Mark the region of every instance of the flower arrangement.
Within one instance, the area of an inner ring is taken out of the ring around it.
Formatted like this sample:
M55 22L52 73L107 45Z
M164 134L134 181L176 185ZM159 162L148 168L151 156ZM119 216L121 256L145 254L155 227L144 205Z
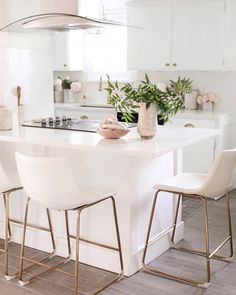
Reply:
M209 93L210 94L202 95L201 97L201 95L197 97L197 103L201 105L208 102L217 103L218 101L218 97L213 94Z
M73 92L80 92L82 88L82 84L81 83L76 81L74 82L69 79L69 77L67 77L64 79L60 78L62 77L57 77L59 78L57 79L61 81L61 86L63 90L71 90Z

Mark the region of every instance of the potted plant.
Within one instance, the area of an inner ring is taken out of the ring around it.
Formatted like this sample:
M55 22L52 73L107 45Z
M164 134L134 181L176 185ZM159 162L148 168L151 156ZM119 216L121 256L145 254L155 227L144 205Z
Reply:
M170 84L165 91L158 88L156 84L152 84L147 74L145 74L145 78L135 87L130 83L126 83L120 87L117 81L113 84L108 76L108 85L105 89L108 93L108 103L115 107L117 111L121 112L126 122L132 121L134 112L139 108L138 131L141 137L146 139L151 138L155 135L157 123L157 113L164 122L168 121L170 117L174 115L180 110L184 108L184 104L183 95L191 90L191 81L188 79L179 79L175 82L170 80Z

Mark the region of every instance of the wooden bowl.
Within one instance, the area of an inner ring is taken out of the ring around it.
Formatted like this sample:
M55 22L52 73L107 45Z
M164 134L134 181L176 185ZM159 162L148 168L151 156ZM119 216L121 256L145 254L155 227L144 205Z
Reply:
M98 135L99 134L105 138L110 139L118 139L122 137L127 134L130 130L126 129L120 130L116 130L106 129L98 128L97 131Z

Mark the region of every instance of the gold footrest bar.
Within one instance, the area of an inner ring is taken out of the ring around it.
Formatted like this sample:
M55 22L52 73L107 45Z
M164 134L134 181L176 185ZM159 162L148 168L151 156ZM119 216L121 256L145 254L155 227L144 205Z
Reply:
M50 229L45 227L32 224L28 223L27 222L27 227L32 228L39 230L44 230L42 231L50 232ZM10 222L21 225L23 225L25 224L21 221L13 219L9 219Z
M161 232L161 233L149 240L148 245L148 246L152 244L153 243L166 234L175 227L173 226L175 225L173 225L169 227L165 230Z
M106 248L110 250L117 251L119 251L119 249L115 247L110 246L105 244L100 243L86 239L82 238L79 238L79 241L86 243L95 245L99 247ZM76 236L72 235L69 235L70 238L75 239L76 239Z
M167 273L159 271L146 266L142 269L144 269L144 271L154 274L156 274L162 277L169 278L178 281L186 283L194 286L206 288L209 286L210 282L205 282L193 280L185 278L180 276L174 275Z
M27 282L29 282L43 274L47 273L48 271L53 270L53 269L61 272L65 274L70 275L73 277L75 277L69 273L62 271L59 269L57 269L57 267L64 264L69 261L68 259L64 259L64 260L60 262L50 266L45 264L31 259L26 257L22 257L23 259L38 265L42 266L46 268L47 269L40 272L36 273L38 274L33 275L29 278Z
M226 262L230 262L229 258L230 259L231 257L229 256L228 258L227 256L215 255L215 253L216 253L229 241L231 237L229 236L225 241L210 254L208 258L213 259L214 259ZM207 253L201 250L185 248L186 247L180 247L176 245L175 246L170 248L182 251L189 253L192 253L200 256L207 257Z
M230 236L224 240L213 252L209 255L209 258L212 258L215 254L216 253L231 239L231 236Z
M52 252L52 253L48 255L44 258L43 259L38 261L38 263L37 263L33 260L30 261L34 264L28 266L23 269L23 271L26 271L34 267L39 263L41 263L45 262L55 256L54 252ZM15 277L19 275L19 272L17 272L10 275L13 277ZM11 257L18 258L20 257L16 255L14 255L10 254L12 255L7 254Z

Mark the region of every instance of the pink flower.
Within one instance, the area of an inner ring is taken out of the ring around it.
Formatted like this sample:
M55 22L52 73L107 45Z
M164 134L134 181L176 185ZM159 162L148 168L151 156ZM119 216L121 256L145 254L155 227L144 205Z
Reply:
M208 97L209 96L205 95L203 96L202 97L202 102L205 103L209 101Z
M82 88L82 84L79 82L72 82L70 86L71 86L72 93L73 92L80 92Z

